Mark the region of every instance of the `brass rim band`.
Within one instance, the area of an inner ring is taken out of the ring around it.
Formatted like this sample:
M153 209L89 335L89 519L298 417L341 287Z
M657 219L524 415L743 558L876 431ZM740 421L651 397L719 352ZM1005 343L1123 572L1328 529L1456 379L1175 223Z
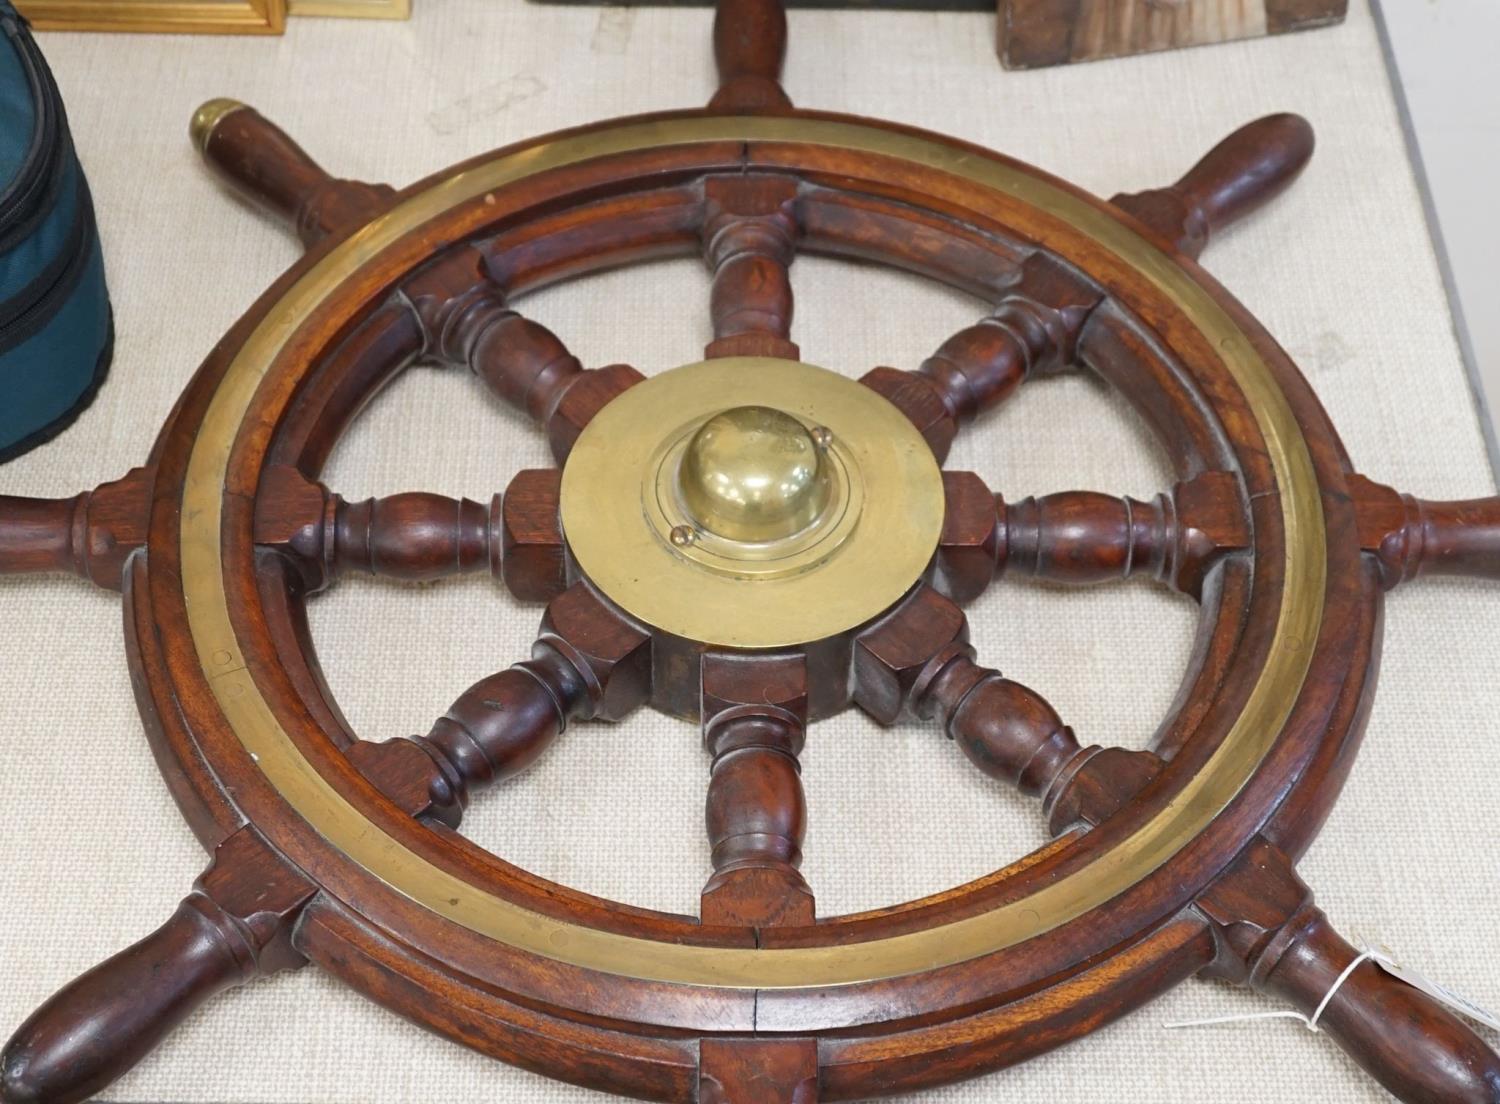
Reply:
M1039 935L1104 904L1160 867L1203 830L1238 794L1281 732L1306 678L1323 613L1327 544L1316 474L1292 409L1248 337L1218 303L1166 254L1094 205L1018 167L931 139L846 121L802 118L688 116L614 126L559 138L472 166L413 196L324 255L270 309L230 363L202 421L185 476L181 516L181 564L188 621L202 668L223 716L270 784L329 843L392 889L449 920L525 952L620 976L713 987L788 988L850 984L911 974L985 956ZM221 546L224 489L232 445L257 388L285 346L355 271L441 212L536 173L604 156L656 147L718 141L774 141L840 148L900 159L966 179L1030 205L1077 230L1147 279L1204 334L1246 396L1255 415L1279 489L1286 542L1285 583L1276 627L1263 668L1235 724L1210 759L1161 811L1086 867L994 910L927 929L859 943L791 949L742 949L664 943L555 920L483 890L428 862L374 825L323 778L284 731L247 669L228 609Z

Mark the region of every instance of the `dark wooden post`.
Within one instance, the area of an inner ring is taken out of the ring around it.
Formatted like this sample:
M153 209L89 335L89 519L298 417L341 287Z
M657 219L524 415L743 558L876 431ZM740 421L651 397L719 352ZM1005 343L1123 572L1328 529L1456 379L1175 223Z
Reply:
M706 203L703 242L705 257L713 274L711 309L715 339L706 349L706 358L730 356L767 356L797 359L799 348L789 339L794 299L788 273L795 251L794 203L798 184L790 177L764 175L712 176L704 183Z
M573 718L586 717L594 706L584 674L544 640L534 648L533 658L479 681L463 693L425 735L380 742L359 741L349 747L348 757L369 779L413 816L427 817L456 828L475 788L485 788L520 772L536 760Z
M574 719L618 721L647 700L650 690L651 638L600 599L590 587L580 583L557 597L549 605L531 658L480 681L463 693L425 736L402 737L380 742L357 741L345 753L367 778L408 813L457 827L473 789L488 787L527 768Z
M633 368L621 363L587 371L553 332L511 308L502 289L491 277L486 259L478 249L459 249L406 283L404 290L426 334L428 354L442 362L471 370L490 390L545 428L555 457L562 462L588 421L613 397L644 378Z
M559 516L560 472L554 469L524 471L487 504L424 492L409 492L351 503L289 466L281 465L266 470L256 500L255 536L258 544L285 552L292 558L307 589L318 590L350 571L409 581L428 581L472 571L488 570L524 601L547 601L566 589L566 576Z
M1187 593L1197 595L1207 566L1222 553L1249 546L1249 522L1234 475L1224 472L1207 472L1148 502L1090 492L1066 492L1009 503L996 499L1000 530L996 570L1022 573L1057 582L1088 585L1144 573Z
M703 923L748 926L758 929L812 924L815 919L814 895L798 870L806 821L806 805L797 757L804 743L807 712L807 668L802 658L708 653L702 660L701 707L705 745L713 758L706 804L706 823L714 870L702 893L700 915ZM700 1044L698 1101L702 1104L816 1104L818 1097L818 1049L814 1039L704 1039Z
M1237 477L1226 471L1205 472L1148 501L1084 491L1065 492L1008 503L991 495L978 476L968 472L944 472L946 511L934 572L934 584L958 602L977 597L995 576L1005 572L1074 585L1095 584L1145 574L1196 598L1200 593L1205 572L1220 556L1249 546L1250 534L1248 512Z

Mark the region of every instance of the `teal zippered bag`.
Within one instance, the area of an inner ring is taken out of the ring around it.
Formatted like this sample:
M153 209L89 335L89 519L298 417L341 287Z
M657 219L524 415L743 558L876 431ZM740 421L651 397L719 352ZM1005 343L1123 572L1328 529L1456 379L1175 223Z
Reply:
M13 458L60 433L87 407L107 374L112 350L111 314L91 197L74 150L59 92L26 23L7 0L0 0L0 217L0 462Z

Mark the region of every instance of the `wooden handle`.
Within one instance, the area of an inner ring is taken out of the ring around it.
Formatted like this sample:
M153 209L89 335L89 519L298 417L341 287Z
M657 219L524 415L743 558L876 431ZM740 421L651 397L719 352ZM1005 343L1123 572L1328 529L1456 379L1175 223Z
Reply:
M1392 976L1368 959L1355 968L1339 986L1318 1019L1318 1027L1332 1037L1355 1061L1398 1098L1411 1104L1497 1104L1500 1100L1500 1057L1470 1028L1427 995ZM1311 1016L1359 953L1336 933L1320 910L1309 907L1287 932L1290 943L1257 985L1291 1002L1302 1014Z
M1420 571L1427 573L1500 579L1500 496L1479 499L1452 501L1410 500L1420 534Z
M1456 575L1500 580L1500 496L1467 500L1439 501L1420 499L1355 474L1348 479L1356 510L1361 549L1374 555L1379 564L1382 580L1387 589L1422 575Z
M132 552L144 543L149 516L152 475L148 470L137 468L120 479L67 499L40 499L0 496L0 574L69 571L110 589L120 590L124 563Z
M308 246L330 233L363 224L384 208L394 192L389 186L335 179L325 171L287 134L248 105L229 99L212 99L194 113L190 126L191 139L209 165L236 189L292 225Z
M778 83L786 51L787 29L783 0L720 0L716 12L713 35L715 57L721 85L709 106L714 109L745 112L784 109L792 105Z
M135 1065L176 1025L214 994L243 980L254 968L254 957L242 938L237 946L221 910L207 897L195 893L184 899L170 919L152 934L77 978L36 1011L15 1033L0 1059L0 1099L7 1104L65 1104L90 1098Z
M20 1027L0 1055L0 1101L4 1104L67 1104L92 1097L139 1062L173 1028L214 994L259 974L294 968L306 962L290 938L296 921L316 890L297 870L286 865L252 828L244 827L219 843L212 863L165 924L150 935L66 985Z
M80 499L33 499L0 495L0 574L13 574L77 570L73 520Z
M1255 210L1285 190L1309 163L1315 144L1313 129L1306 119L1294 114L1278 114L1262 118L1238 129L1215 146L1177 182L1168 188L1115 197L1111 202L1140 219L1190 256L1197 257L1211 238L1230 224Z
M1205 222L1207 236L1211 237L1232 222L1247 215L1285 190L1310 162L1315 142L1313 130L1307 120L1295 114L1277 114L1260 119L1233 132L1211 150L1173 186L1196 216Z
M287 134L248 105L229 99L214 99L202 105L194 115L189 127L193 142L209 165L231 184L289 222L295 222L300 207L310 194L332 182L332 178Z

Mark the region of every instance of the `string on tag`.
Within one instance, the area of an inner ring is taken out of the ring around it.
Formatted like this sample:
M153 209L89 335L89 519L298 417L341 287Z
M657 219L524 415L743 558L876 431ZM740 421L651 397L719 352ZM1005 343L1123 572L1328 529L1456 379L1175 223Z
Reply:
M1391 962L1389 958L1380 952L1364 947L1358 956L1353 959L1336 978L1310 1017L1294 1010L1286 1010L1222 1016L1187 1021L1171 1022L1161 1025L1167 1029L1178 1029L1275 1018L1291 1018L1299 1021L1312 1033L1320 1033L1319 1021L1336 994L1352 974L1363 962L1372 960L1381 965Z

